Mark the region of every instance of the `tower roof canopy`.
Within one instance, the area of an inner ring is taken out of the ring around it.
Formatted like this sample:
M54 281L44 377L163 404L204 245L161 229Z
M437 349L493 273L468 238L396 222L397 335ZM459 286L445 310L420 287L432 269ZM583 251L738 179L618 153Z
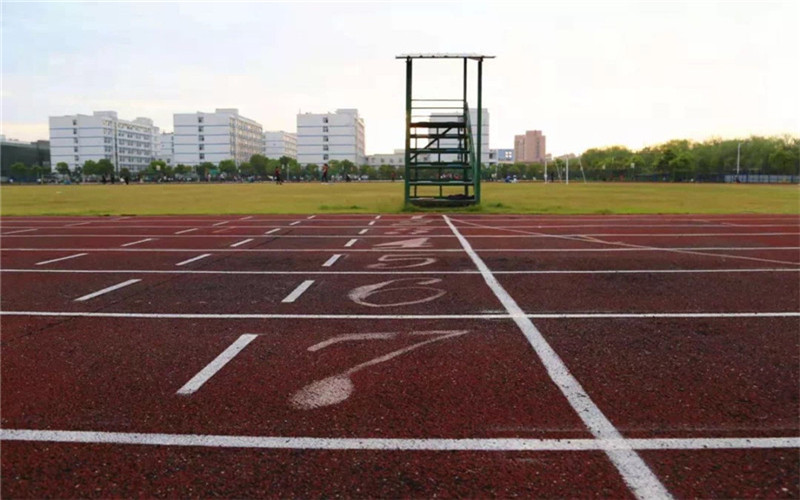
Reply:
M403 54L396 56L396 59L471 59L475 60L496 58L495 56L478 54L476 53L429 53L425 54L421 53L415 53L413 54Z

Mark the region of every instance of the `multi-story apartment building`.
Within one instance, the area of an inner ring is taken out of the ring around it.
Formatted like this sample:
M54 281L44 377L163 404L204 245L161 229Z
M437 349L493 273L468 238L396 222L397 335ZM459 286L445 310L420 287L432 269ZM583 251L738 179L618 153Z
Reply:
M364 121L358 114L357 109L337 109L335 113L326 113L322 114L306 113L297 115L297 160L302 165L315 164L319 165L332 160L344 161L348 160L357 165L362 165L366 162L365 145L365 126Z
M145 169L156 156L159 130L149 118L137 118L132 121L119 119L115 111L96 111L91 116L82 114L49 117L51 152L51 165L55 166L61 162L65 162L73 169L89 160L97 161L107 159L114 163L117 173L124 167L133 172Z
M284 156L295 159L297 159L297 134L281 131L266 131L264 134L264 142L265 146L263 154L268 158L274 159L278 159Z
M514 153L515 161L521 163L544 163L546 156L546 138L540 130L535 130L531 131L527 131L522 135L516 135L514 143Z
M194 166L208 161L217 165L222 160L233 159L237 165L248 161L252 155L263 154L264 148L262 126L254 120L241 116L236 108L217 108L215 112L177 113L173 115L174 137L174 163Z
M158 139L158 148L157 159L165 162L168 166L172 166L176 165L174 161L174 133L161 133Z
M490 116L488 111L485 107L482 112L482 120L481 127L482 131L481 144L481 163L486 164L493 163L491 158L489 144L489 118ZM471 128L473 140L477 142L477 133L478 129L477 118L477 108L471 108L469 111ZM452 115L437 113L431 114L431 121L435 122L440 121L453 121ZM441 141L442 148L454 148L458 147L458 139L445 139ZM455 155L442 155L442 161L448 161L455 159Z
M403 168L405 164L405 149L395 149L393 153L387 154L388 153L368 155L366 158L366 164L373 167L377 168L383 165L389 165L394 167Z

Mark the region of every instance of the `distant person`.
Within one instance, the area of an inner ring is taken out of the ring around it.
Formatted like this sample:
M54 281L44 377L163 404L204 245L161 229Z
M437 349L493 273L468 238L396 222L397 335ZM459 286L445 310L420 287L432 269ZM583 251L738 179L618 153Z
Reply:
M110 180L111 184L115 184L115 176L113 174L110 176Z
M277 185L281 185L283 182L281 176L281 172L279 167L276 167L274 173L275 181Z
M104 175L102 175L101 181L104 186L107 182L106 176Z
M130 181L130 177L126 175L124 178L124 181L125 185L129 185Z
M329 182L328 177L328 173L329 167L327 163L323 163L322 171L321 182Z
M396 173L393 171L391 174L391 182L395 182L396 178Z

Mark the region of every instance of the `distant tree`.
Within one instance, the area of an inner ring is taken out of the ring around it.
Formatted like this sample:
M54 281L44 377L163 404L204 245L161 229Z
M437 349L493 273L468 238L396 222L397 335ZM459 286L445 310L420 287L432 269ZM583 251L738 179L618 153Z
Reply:
M98 163L93 160L88 160L84 162L82 172L83 170L83 174L89 176L100 175L98 167Z
M215 167L213 163L209 162L204 162L194 168L197 174L199 179L206 179L211 171Z
M220 172L226 175L226 177L231 177L235 176L237 172L237 168L234 160L230 159L222 160L219 164L219 168Z
M239 167L240 174L244 177L250 177L254 175L255 171L254 167L253 166L250 162L243 162Z
M56 166L56 170L60 175L67 176L70 174L69 165L65 162L58 162Z
M191 168L183 164L178 164L174 169L175 174L183 177L184 176L191 172Z
M129 180L132 176L130 170L126 167L124 167L120 169L120 177L123 179L128 178Z
M15 181L22 182L28 179L30 175L30 170L24 163L20 162L16 162L11 165L10 170L11 176Z
M261 178L265 178L268 174L267 169L267 158L263 155L257 154L251 156L250 163L252 165L255 175Z
M174 176L174 169L171 165L164 164L160 171L162 175L162 177L171 178Z
M321 174L320 171L320 167L316 164L312 163L305 166L304 170L306 174L310 180L319 180Z
M396 177L396 170L394 166L386 164L378 166L378 178L385 180L388 180L392 178L392 173L395 173Z
M104 175L109 176L113 175L115 169L113 164L109 159L103 158L97 162L97 170L99 175Z
M149 167L153 167L153 169L158 171L167 166L165 161L161 160L154 160L150 162Z

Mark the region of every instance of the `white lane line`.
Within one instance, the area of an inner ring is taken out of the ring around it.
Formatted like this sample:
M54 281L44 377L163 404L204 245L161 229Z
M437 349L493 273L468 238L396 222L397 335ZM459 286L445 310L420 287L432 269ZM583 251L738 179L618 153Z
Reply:
M786 247L639 247L632 248L626 247L602 248L542 248L520 249L498 248L479 248L481 253L574 253L657 252L681 250L694 251L698 250L709 251L740 251L744 252L800 250L799 246L788 246ZM85 248L63 247L54 248L42 247L15 247L11 248L0 248L0 252L26 252L59 251L136 252L185 252L199 249L187 248L121 248L115 247L107 248ZM199 251L248 252L308 252L312 253L323 252L337 252L337 248L275 248L229 249L208 248ZM368 252L417 253L421 250L415 248L409 249L400 248L388 250L385 248L350 249L351 252ZM463 253L461 248L430 248L425 250L426 253ZM714 257L736 257L728 254L709 254ZM784 262L791 265L800 265L800 262Z
M295 221L291 223L290 222L289 226L292 226L300 224L301 221Z
M358 234L361 235L365 234L370 230L368 229L363 229L361 230L360 230Z
M341 254L335 254L329 258L322 266L323 267L330 267L343 255Z
M272 234L279 231L281 229L279 228L275 228L265 232L264 234Z
M176 392L177 394L186 395L194 393L251 342L258 336L251 334L243 334L233 343L220 354Z
M128 247L132 246L149 241L154 241L154 238L147 238L140 240L123 244L122 243L121 247Z
M305 280L294 290L285 298L282 301L282 303L292 303L296 301L314 282L314 280Z
M312 216L309 216L306 218L310 220L315 218L317 216L315 215L310 215Z
M197 228L192 228L190 229L189 229L178 231L173 234L177 235L184 234L191 232L197 231Z
M238 220L242 221L251 219L253 218L252 214L251 216L246 216L239 219Z
M558 355L516 302L501 285L481 258L475 253L470 244L452 223L447 215L442 215L445 221L459 240L464 250L481 273L486 283L520 329L546 369L552 381L559 389L595 438L620 440L624 438L592 400ZM639 499L662 498L671 498L670 493L635 450L629 446L605 451L634 495Z
M351 247L359 240L357 239L351 239L343 246L346 247Z
M38 262L35 265L39 266L48 264L61 261L67 260L83 256L88 255L88 253L80 253L76 254L64 257Z
M79 297L73 301L80 302L85 301L115 290L128 286L141 281L141 279L130 279L112 286L108 287L86 295Z
M474 451L497 452L520 451L587 451L636 449L643 450L761 449L792 449L800 447L800 437L706 438L650 438L610 440L592 439L473 438L450 439L436 438L342 438L217 435L142 433L95 431L12 429L0 429L0 441L15 441L164 446L189 446L221 448L300 449L325 450L443 451Z
M0 236L4 236L6 235L23 233L36 231L39 229L35 228L30 228L32 229L24 229L12 231L0 234Z
M64 317L170 319L311 319L384 320L484 320L511 319L516 317L507 313L465 314L404 315L390 314L385 315L369 314L364 315L354 314L263 314L165 313L85 312L55 311L0 311L0 316ZM535 319L589 319L593 320L602 319L662 318L683 319L740 318L800 318L800 312L786 312L703 313L556 313L524 314L520 317Z
M183 266L190 263L206 258L212 255L213 254L207 253L200 255L183 261L176 264L176 266Z
M253 241L253 238L250 238L246 239L230 245L231 248L235 248L245 244Z
M232 221L227 220L229 221L224 221L213 224L212 223L212 227L219 226L227 224Z
M352 275L470 275L481 274L476 270L411 271L321 271L317 270L297 271L268 271L244 270L240 271L220 270L148 270L126 269L57 269L13 268L11 269L0 269L0 273L54 273L77 274L130 274L134 273L155 274L209 274L232 275L294 275L317 274ZM533 275L564 275L575 274L580 275L603 274L666 274L699 273L800 273L800 268L761 268L757 269L715 269L633 270L543 270L494 271L495 275L518 274Z
M378 215L374 217L374 220L379 220L381 217L381 215Z
M368 224L369 226L373 226L375 223L374 219L372 222L371 220Z
M78 226L87 225L91 223L91 221L85 221L83 222L78 222L65 225L64 227L74 227Z

